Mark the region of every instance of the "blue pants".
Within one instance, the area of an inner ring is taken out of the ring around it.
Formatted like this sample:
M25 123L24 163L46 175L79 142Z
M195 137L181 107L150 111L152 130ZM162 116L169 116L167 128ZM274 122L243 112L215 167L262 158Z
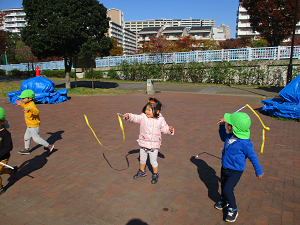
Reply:
M229 205L228 207L235 209L237 209L236 200L234 194L234 189L240 179L241 175L242 175L243 171L232 170L230 169L224 169L222 166L221 171L221 197L226 201L230 204Z

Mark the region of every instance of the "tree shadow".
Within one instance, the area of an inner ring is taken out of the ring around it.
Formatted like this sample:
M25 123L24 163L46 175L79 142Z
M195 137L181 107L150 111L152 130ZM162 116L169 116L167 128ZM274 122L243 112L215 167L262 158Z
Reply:
M215 170L211 167L207 165L207 164L204 160L196 158L194 156L190 158L191 159L189 160L197 166L197 171L199 175L200 180L204 183L208 190L208 197L213 201L216 203L220 200L221 196L219 192L218 193L220 179L216 174Z
M40 155L38 155L33 158L26 161L21 164L17 171L16 176L14 179L8 178L8 184L4 187L5 191L11 187L13 185L19 180L26 176L28 176L32 178L35 178L29 174L31 174L33 172L40 169L45 166L45 165L48 161L47 158L53 153L49 154L46 152L45 152Z
M119 86L118 83L114 82L109 82L93 81L94 88L108 89L115 88ZM92 81L76 81L77 88L78 87L84 87L91 88L92 86ZM65 83L61 83L63 84L58 84L54 86L57 88L63 88L65 87ZM72 81L70 85L71 85L71 88L75 88L75 81Z
M126 225L149 225L147 223L139 219L133 218L135 219L131 219L128 223L127 221Z
M153 170L152 166L150 162L150 158L148 156L147 158L146 165L151 173L153 174ZM140 149L134 149L136 150L132 150L128 152L128 155L133 154L139 153L140 151ZM162 153L158 152L158 157L162 158L166 158L165 157ZM137 158L138 162L140 162L140 157Z
M51 144L53 144L57 141L62 139L62 133L64 133L64 131L56 131L58 132L50 133L52 132L47 132L47 134L50 134L50 138L49 136L46 141ZM39 148L40 147L41 147L43 146L39 144L37 145L32 148L31 148L30 152L32 152ZM54 152L55 149L54 148L52 152Z
M268 92L276 93L276 96L279 96L279 92L280 92L282 88L278 87L258 87L254 89L267 91ZM231 88L241 90L252 94L259 95L264 97L268 97L272 98L271 97L257 92L248 90L248 89L243 88L235 86L230 86Z

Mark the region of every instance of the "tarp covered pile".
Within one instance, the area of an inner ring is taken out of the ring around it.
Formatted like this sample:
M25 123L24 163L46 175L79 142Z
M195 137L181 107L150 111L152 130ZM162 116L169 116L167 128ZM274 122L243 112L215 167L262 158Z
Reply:
M266 112L271 115L293 119L300 118L300 75L297 76L297 77L293 79L290 83L279 92L279 94L281 98L274 98L263 100L261 101L264 105L262 110Z
M21 99L17 97L20 96L22 91L28 89L30 89L34 91L35 95L35 99L37 103L50 103L50 104L63 102L68 100L67 95L67 89L60 89L54 92L55 86L54 82L47 78L46 78L39 76L39 71L37 66L37 73L36 71L37 76L23 81L20 88L22 90L14 91L7 93L8 99L12 104L16 104L15 101Z

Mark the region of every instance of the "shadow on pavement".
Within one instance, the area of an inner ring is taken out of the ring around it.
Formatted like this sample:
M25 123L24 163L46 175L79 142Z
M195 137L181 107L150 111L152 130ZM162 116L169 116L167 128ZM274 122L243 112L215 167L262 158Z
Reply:
M125 224L128 225L149 225L147 223L142 221L143 220L137 219L131 219L130 221Z
M151 173L153 174L153 169L151 165L149 155L147 158L146 165ZM140 149L135 149L137 150L132 150L128 152L128 155L133 154L139 153L140 151ZM158 157L162 158L166 158L165 157L162 153L158 152ZM140 158L138 157L137 159L139 163L140 159Z
M94 87L95 88L99 88L106 89L115 88L119 86L118 83L113 82L109 82L93 81ZM76 83L77 87L83 87L92 88L92 81L77 81ZM58 84L54 86L57 88L63 88L65 87L65 83L61 83L63 84ZM71 84L71 88L75 88L75 81L72 81Z
M62 139L62 133L64 133L64 131L56 131L58 132L50 133L52 132L48 132L46 133L52 135L46 139L48 140L46 140L49 144L53 144L57 141ZM40 147L41 147L43 146L39 144L34 147L30 149L30 152L32 152L39 148Z
M28 177L35 178L29 175L35 171L40 169L45 166L48 161L47 159L53 152L50 154L49 154L46 152L45 152L40 155L35 156L35 157L24 162L21 165L18 169L18 173L17 171L16 176L14 179L8 178L8 184L4 187L5 191L8 189L13 185L19 180L26 176L30 176Z
M258 88L253 88L253 90L257 89L259 92L259 90L263 90L267 92L271 92L276 93L279 97L279 92L280 92L282 88L278 87L269 87L271 88L265 87L256 87ZM264 97L268 97L272 98L271 97L264 94L259 93L254 91L252 91L247 88L243 88L235 86L228 86L231 88L236 89L247 92L252 94L259 95Z
M194 157L191 157L190 161L196 165L200 180L204 183L208 190L208 197L213 201L216 203L220 200L221 196L219 192L218 191L219 187L219 183L220 179L216 174L215 170L212 167L208 166L206 162L200 159L198 159L193 156Z

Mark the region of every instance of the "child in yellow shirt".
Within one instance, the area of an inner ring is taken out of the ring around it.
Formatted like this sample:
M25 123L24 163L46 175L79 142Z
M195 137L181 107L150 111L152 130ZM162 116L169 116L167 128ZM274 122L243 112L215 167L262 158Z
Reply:
M41 138L39 134L40 130L40 122L39 111L36 106L34 102L35 95L33 91L29 89L22 91L21 96L17 96L22 99L22 101L16 100L16 104L21 106L25 109L23 109L24 113L25 121L27 125L27 128L24 136L25 148L19 151L18 152L18 153L23 154L30 154L29 150L30 146L31 138L37 143L42 145L48 149L49 153L51 153L54 148L53 144L51 145L46 141L42 138Z

